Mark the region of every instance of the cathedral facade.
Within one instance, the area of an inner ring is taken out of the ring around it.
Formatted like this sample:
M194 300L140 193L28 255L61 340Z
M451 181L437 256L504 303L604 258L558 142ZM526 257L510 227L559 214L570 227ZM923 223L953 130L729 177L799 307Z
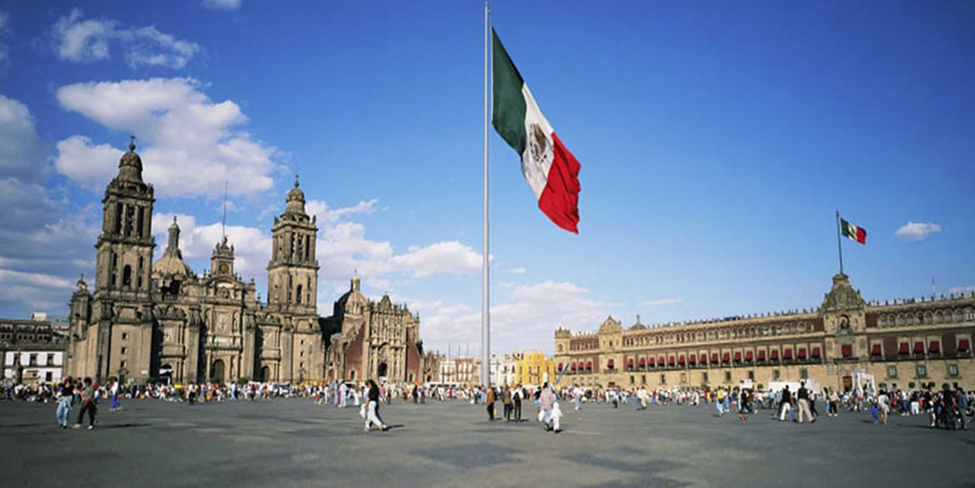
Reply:
M419 377L423 368L418 318L403 305L392 305L387 296L376 304L362 296L356 277L350 291L335 304L335 316L321 317L317 314L318 263L316 257L317 234L316 217L305 213L305 197L297 182L287 197L285 212L274 219L268 275L267 304L259 300L253 278L246 282L235 272L235 249L225 236L213 249L209 269L199 276L183 259L179 244L180 229L175 219L168 229L167 245L159 261L151 263L155 244L151 227L154 198L154 188L142 180L142 162L132 143L120 162L118 175L109 183L103 199L103 228L96 244L97 263L93 290L81 279L71 300L67 374L103 381L110 377L140 383L154 379L176 383L211 382L220 383L243 380L298 383L304 381L334 379L359 380L371 378L400 383Z
M814 381L818 386L844 390L863 386L860 379L871 378L874 385L914 389L923 385L960 385L968 389L975 387L975 359L972 347L975 334L975 293L871 303L864 300L845 274L838 274L818 309L648 327L639 322L627 328L609 316L595 332L575 333L562 328L555 332L556 363L558 371L565 371L562 383L625 388L645 386L649 388L738 386L744 383L764 387L780 382Z

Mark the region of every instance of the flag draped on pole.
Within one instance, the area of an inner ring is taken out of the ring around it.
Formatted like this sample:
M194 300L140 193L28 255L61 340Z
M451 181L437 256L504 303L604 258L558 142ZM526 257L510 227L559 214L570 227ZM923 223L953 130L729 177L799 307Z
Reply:
M578 208L578 195L581 188L578 178L580 164L562 143L538 107L529 89L492 28L493 74L493 125L501 137L522 157L522 171L534 193L540 209L559 227L578 234L579 213Z
M841 224L840 226L842 235L852 240L865 245L866 237L867 233L865 229L854 225L847 221L841 218Z

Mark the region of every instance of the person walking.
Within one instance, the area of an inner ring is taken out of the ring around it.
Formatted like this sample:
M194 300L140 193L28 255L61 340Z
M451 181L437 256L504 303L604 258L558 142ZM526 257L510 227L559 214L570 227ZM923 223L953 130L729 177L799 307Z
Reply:
M554 433L557 434L561 432L560 421L563 415L561 411L559 403L557 401L553 403L551 418L553 426Z
M791 413L792 405L792 394L789 389L789 385L785 385L785 386L781 392L781 399L779 409L779 421L785 421L785 417L787 413Z
M382 431L388 430L388 428L381 418L379 414L380 390L377 384L371 378L367 382L368 391L367 396L365 425L364 430L370 433L372 425L376 426Z
M553 429L551 423L551 417L554 404L556 400L555 394L547 382L545 382L539 394L539 404L542 416L542 421L547 431Z
M801 382L798 390L796 394L799 413L798 414L798 423L803 423L804 415L809 419L810 423L815 422L815 418L812 415L809 404L809 391L805 386L805 382Z
M72 378L69 375L62 383L59 388L59 395L56 417L60 428L65 429L68 427L70 413L75 394L73 382Z
M742 423L746 423L748 414L750 410L751 400L751 395L749 391L745 389L742 389L739 398L739 421Z
M496 396L494 388L490 386L486 386L486 398L485 403L487 404L486 409L489 416L489 420L491 421L495 420L495 408Z
M87 411L89 419L89 425L88 430L93 430L95 423L95 419L97 411L97 407L95 397L95 390L91 378L85 377L83 384L77 391L81 398L82 407L80 411L74 428L81 428L83 419Z
M118 398L120 391L120 383L117 381L113 381L110 386L109 390L111 399L110 407L110 411L114 411L122 408Z
M520 422L522 414L522 401L524 394L521 384L518 384L514 390L512 395L512 399L514 412L513 411L514 417L516 422Z
M511 420L511 415L513 411L513 406L512 393L510 387L507 385L505 385L502 393L503 409L505 421L510 422Z

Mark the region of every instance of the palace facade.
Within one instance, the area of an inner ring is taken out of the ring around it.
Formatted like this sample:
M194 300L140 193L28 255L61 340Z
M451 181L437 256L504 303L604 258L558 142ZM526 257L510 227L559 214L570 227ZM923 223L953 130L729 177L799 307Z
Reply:
M209 269L199 276L183 259L179 244L180 229L175 219L169 227L167 246L158 262L151 263L155 242L151 226L154 198L153 187L142 180L142 162L132 143L120 161L118 175L109 183L103 199L103 229L95 245L97 260L93 290L81 279L71 299L67 374L103 381L111 376L136 383L156 379L178 383L210 381L221 383L243 379L276 382L297 382L327 379L405 381L422 374L418 318L401 305L392 305L387 296L375 304L360 294L358 278L353 279L351 291L335 304L335 315L323 318L317 314L318 262L316 258L317 234L316 217L305 212L305 197L297 182L287 196L285 212L274 219L266 304L259 300L253 278L246 282L235 272L235 249L226 236L213 249Z
M605 387L617 386L624 388L644 386L649 388L738 386L743 383L766 386L774 382L813 380L821 386L842 390L852 388L858 375L872 375L876 382L892 387L911 388L933 383L939 389L943 383L957 384L968 389L975 387L975 364L972 353L972 338L975 333L975 293L928 299L867 303L844 274L837 274L819 309L649 327L638 322L627 328L609 316L594 333L576 333L560 328L555 334L557 371L567 369L563 383Z

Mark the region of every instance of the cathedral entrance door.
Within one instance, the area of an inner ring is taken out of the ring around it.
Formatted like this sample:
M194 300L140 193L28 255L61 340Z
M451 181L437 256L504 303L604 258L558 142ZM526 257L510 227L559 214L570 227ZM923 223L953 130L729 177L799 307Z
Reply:
M159 377L159 381L164 384L169 385L172 383L172 373L173 369L171 365L167 364L161 366L159 372L160 370Z
M211 370L211 381L218 384L224 384L224 377L225 365L223 360L218 359L213 362Z
M388 366L386 362L383 362L378 365L378 368L377 373L380 379L384 379L387 376L388 372Z
M852 377L850 376L844 376L842 379L843 390L847 392L851 391L853 386Z
M270 381L270 370L268 366L264 366L261 370L261 375L259 379L260 382L264 382L265 383Z

